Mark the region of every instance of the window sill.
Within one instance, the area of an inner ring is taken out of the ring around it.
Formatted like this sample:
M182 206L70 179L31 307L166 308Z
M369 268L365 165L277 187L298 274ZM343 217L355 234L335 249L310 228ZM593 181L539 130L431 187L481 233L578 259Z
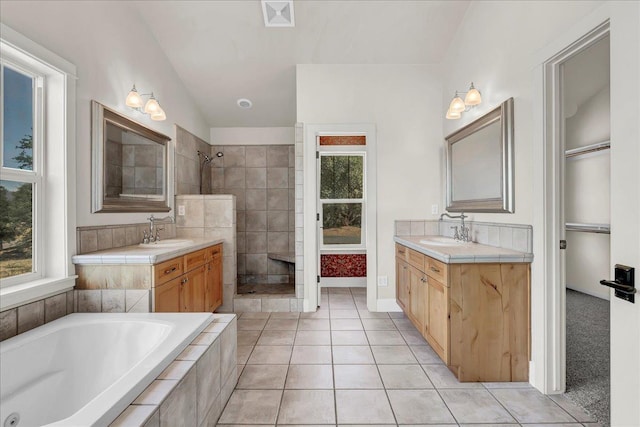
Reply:
M3 311L36 301L74 289L76 276L71 276L62 278L46 278L33 281L0 289L0 311Z

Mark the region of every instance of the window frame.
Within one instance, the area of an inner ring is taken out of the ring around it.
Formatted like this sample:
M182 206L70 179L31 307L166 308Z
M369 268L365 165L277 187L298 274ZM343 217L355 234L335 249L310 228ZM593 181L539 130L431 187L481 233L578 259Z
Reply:
M14 71L33 78L32 111L33 122L32 139L32 155L33 161L32 170L4 167L4 149L0 150L0 181L11 181L32 184L32 272L4 278L0 282L0 289L44 278L43 247L43 214L46 210L45 199L44 172L44 137L43 133L45 112L44 113L45 76L40 72L12 55L8 59L3 55L0 59L0 77L1 87L4 88L4 69L8 68ZM4 147L4 97L0 97L0 146Z
M40 91L42 107L40 139L43 143L40 149L40 155L36 155L36 142L34 138L34 160L41 163L33 167L42 173L42 178L35 192L39 194L40 200L36 208L40 214L34 220L34 233L40 234L34 237L40 244L36 254L40 276L18 283L5 283L0 288L0 312L74 289L76 276L71 258L76 249L76 66L4 24L0 22L0 56L9 63L18 65L21 69L36 70L42 77L46 90ZM12 175L3 173L3 179Z
M367 184L366 180L367 168L367 152L362 149L358 149L354 150L354 147L365 147L363 146L317 146L318 153L317 166L318 199L317 200L319 226L321 230L324 223L324 204L346 204L348 203L361 204L361 240L360 244L325 244L322 232L318 233L320 251L329 251L333 252L348 251L363 251L367 249L366 232L366 204ZM321 176L321 165L322 157L328 157L330 156L347 156L362 157L363 166L362 177L362 197L355 199L325 199L321 198L320 190Z

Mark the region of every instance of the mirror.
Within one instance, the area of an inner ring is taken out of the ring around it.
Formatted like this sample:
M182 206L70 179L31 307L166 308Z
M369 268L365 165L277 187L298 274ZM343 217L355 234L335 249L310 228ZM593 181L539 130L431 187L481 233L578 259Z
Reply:
M454 212L492 212L513 213L514 209L513 110L513 98L509 98L498 107L447 137L446 182L447 205L446 210Z
M124 116L92 100L92 212L166 212L170 210L167 201L167 151L170 138Z

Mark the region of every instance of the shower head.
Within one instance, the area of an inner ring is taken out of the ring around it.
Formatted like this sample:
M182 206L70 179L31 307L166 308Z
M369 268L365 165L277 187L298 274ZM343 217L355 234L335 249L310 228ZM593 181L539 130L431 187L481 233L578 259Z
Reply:
M200 156L204 159L203 162L206 163L210 163L213 159L208 155L198 150L197 152L198 156Z

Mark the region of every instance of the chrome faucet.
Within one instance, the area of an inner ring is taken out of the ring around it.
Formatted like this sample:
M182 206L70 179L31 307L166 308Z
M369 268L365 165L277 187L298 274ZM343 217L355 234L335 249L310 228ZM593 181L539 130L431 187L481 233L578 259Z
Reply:
M461 219L461 225L458 231L458 226L453 226L450 228L455 229L454 239L457 241L462 241L467 242L471 241L470 232L469 227L465 227L465 218L469 217L462 212L461 211L461 215L453 216L447 213L441 213L439 220L442 221L445 216L451 219Z
M173 224L174 220L172 216L168 216L161 218L155 218L152 213L148 219L150 223L148 236L145 230L143 237L143 243L147 243L156 242L160 241L160 237L159 232L165 229L163 228L155 226L155 222L163 222L168 221Z

